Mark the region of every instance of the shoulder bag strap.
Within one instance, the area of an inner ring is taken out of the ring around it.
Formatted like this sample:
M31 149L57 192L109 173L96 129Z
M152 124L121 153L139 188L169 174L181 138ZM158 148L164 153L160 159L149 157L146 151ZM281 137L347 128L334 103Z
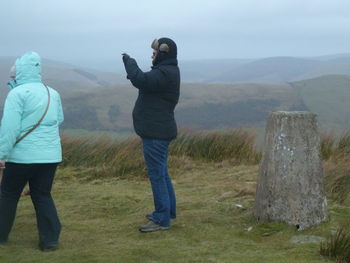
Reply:
M17 140L15 144L17 144L22 140L34 130L40 125L46 114L48 110L50 103L50 93L48 87L44 84L45 87L47 91L48 95L48 102L44 113L39 121L29 130L18 139Z

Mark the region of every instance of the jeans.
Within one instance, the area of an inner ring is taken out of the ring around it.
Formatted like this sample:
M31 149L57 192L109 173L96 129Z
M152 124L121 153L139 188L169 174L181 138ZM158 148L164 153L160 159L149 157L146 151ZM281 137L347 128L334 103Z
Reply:
M146 139L142 139L143 144L143 148L144 158L146 163L147 169L147 173L151 184L153 196L154 203L154 207L155 211L152 213L153 221L158 224L162 226L166 227L170 226L170 218L176 218L176 199L174 189L170 178L168 174L168 167L167 163L168 153L168 147L171 141L164 140Z
M37 226L39 234L39 243L44 246L57 245L61 229L61 225L57 213L55 205L51 196L51 189L57 166L57 163L37 164L6 163L6 167L3 172L3 176L1 184L0 199L0 242L6 242L13 225L15 217L18 202L23 189L27 182L29 182L30 191L30 195L35 209L37 221Z

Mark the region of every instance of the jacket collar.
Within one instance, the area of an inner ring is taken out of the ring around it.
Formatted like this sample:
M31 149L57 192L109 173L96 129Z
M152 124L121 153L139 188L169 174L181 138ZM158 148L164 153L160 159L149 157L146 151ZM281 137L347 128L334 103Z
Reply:
M175 58L170 58L172 59L167 59L160 62L155 66L152 66L152 70L154 68L160 67L158 66L168 65L177 66L178 64L178 60Z

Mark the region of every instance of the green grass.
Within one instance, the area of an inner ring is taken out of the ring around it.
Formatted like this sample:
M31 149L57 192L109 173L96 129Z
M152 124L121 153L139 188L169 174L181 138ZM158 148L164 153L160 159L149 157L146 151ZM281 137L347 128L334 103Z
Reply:
M207 163L192 160L191 165L178 169L170 168L178 198L178 216L169 231L143 234L138 232L137 227L146 222L144 215L152 210L152 198L148 181L139 177L134 179L104 178L97 178L87 181L81 178L69 167L61 168L58 172L54 187L53 194L63 226L59 250L52 253L42 253L37 250L37 238L34 211L29 197L22 197L14 227L7 245L0 247L0 262L31 262L35 263L76 262L197 262L327 262L318 254L319 244L292 244L289 240L296 235L317 235L326 237L332 229L339 227L350 214L349 207L334 204L330 205L331 217L330 221L303 232L299 232L292 227L279 223L257 223L252 216L252 211L258 166L233 166L229 163ZM237 208L236 204L242 204L244 209ZM252 226L251 232L246 230Z
M348 163L349 157L348 149L349 145L348 134L336 139L331 133L322 137L323 153L325 161L326 187L329 204L329 221L300 232L290 226L277 222L256 222L252 215L258 170L259 153L254 147L254 135L240 130L235 131L200 133L183 133L171 144L170 171L177 194L178 217L169 231L143 234L136 229L140 225L146 223L144 216L152 210L152 196L141 151L141 141L137 138L130 138L123 141L105 138L79 137L63 137L64 160L58 171L53 190L53 194L63 226L59 250L52 253L42 253L37 248L38 241L34 211L30 199L26 196L21 198L14 227L8 244L0 247L0 262L46 263L65 262L73 263L98 262L161 262L229 262L270 262L328 262L326 258L320 256L320 243L296 244L290 242L292 237L302 235L314 235L327 238L333 231L350 225L350 187Z

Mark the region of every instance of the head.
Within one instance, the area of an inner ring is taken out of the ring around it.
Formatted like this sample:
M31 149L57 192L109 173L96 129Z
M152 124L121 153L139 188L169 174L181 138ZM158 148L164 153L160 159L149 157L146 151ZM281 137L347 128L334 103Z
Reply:
M159 38L161 39L156 39L152 42L151 46L153 50L152 60L152 64L155 65L167 59L176 59L177 57L177 48L176 43L172 40L168 38Z
M16 81L18 85L34 82L41 82L41 59L39 55L35 52L27 52L21 57L16 60Z

